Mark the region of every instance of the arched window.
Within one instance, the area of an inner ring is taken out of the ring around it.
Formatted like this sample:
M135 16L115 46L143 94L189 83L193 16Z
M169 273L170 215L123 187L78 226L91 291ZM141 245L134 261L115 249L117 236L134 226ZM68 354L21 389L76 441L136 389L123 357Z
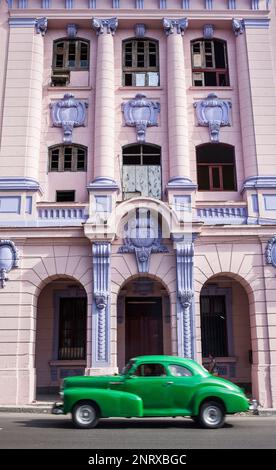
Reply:
M49 172L71 172L86 171L87 161L87 148L83 146L77 145L60 145L49 148Z
M158 41L147 39L131 39L123 42L123 86L135 86L139 87L150 86L159 86L159 58Z
M89 41L80 38L72 39L63 38L54 41L53 60L53 69L58 71L63 70L89 70Z
M229 79L227 55L227 45L225 41L216 39L212 40L199 39L191 42L192 66L192 76L193 86L229 86Z
M236 191L236 186L235 154L233 146L219 143L215 144L209 143L201 145L196 148L197 170L198 189L206 191Z
M123 147L123 194L125 199L137 196L146 196L161 199L161 149L159 146L146 144L135 144Z

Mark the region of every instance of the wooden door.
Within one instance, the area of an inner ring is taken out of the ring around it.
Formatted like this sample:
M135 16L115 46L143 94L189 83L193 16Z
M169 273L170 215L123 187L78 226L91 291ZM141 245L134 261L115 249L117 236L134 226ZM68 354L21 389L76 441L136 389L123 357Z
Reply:
M154 355L163 354L163 332L162 309L162 298L158 297L144 298L139 297L137 298L126 298L126 307L125 312L126 316L125 335L125 342L126 354L125 358L126 362L132 357L140 355Z

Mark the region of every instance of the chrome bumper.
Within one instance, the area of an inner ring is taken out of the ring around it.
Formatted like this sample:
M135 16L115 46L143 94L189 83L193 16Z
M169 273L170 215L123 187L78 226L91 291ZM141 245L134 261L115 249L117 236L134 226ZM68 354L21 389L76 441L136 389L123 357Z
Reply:
M259 413L259 404L257 400L255 399L253 399L249 401L249 410L253 411L253 415L254 414L258 415Z
M54 414L64 414L63 407L64 406L63 402L55 402L52 408L51 413Z

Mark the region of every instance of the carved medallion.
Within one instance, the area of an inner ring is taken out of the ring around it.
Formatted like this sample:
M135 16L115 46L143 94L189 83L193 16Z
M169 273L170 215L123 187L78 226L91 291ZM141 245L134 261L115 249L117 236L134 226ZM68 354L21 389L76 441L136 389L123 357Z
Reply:
M122 104L122 110L126 126L136 127L137 142L145 142L146 136L146 131L147 127L158 126L157 118L160 111L160 103L148 100L144 94L138 92L134 99Z
M13 242L9 240L0 240L0 284L2 288L4 288L8 279L7 275L13 268L17 268L19 259L18 252Z
M71 93L66 93L63 98L63 99L55 103L50 104L51 114L52 119L54 127L62 127L64 133L63 142L67 144L72 143L72 138L73 128L76 127L85 126L86 114L86 108L88 107L88 103L81 101L75 99Z
M265 253L266 262L267 264L271 264L272 266L276 267L276 235L275 235L268 241Z
M210 137L211 142L219 142L219 136L220 128L226 126L230 126L230 116L231 102L229 101L219 99L216 94L212 93L207 96L206 100L197 101L194 105L199 126L209 127L209 131Z

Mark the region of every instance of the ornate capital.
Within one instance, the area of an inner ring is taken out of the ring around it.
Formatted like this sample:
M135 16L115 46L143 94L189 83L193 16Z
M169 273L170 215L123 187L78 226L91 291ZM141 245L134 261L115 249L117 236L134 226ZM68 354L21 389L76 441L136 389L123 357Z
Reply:
M197 101L194 105L199 126L209 127L209 131L210 137L211 142L219 142L219 135L220 127L230 126L230 114L231 102L229 101L219 99L216 94L212 93L207 96L206 100Z
M189 309L191 306L194 295L193 291L191 289L187 289L185 290L179 290L178 295L181 304L184 308L185 309Z
M232 22L232 28L235 35L235 36L239 36L239 35L243 34L245 29L244 20L237 19L233 19Z
M175 32L178 34L184 35L184 33L188 26L188 20L187 18L177 19L176 20L167 18L163 18L163 27L166 35L174 34Z
M88 103L81 101L75 99L71 93L66 93L63 98L63 99L53 104L50 104L51 114L54 127L62 127L64 133L63 142L67 144L72 143L72 138L73 128L76 127L85 126L86 114L86 108L88 107Z
M48 21L46 17L44 17L35 20L35 27L37 34L41 34L43 38L44 37L47 31L48 23Z
M266 248L265 254L266 262L267 264L271 264L274 267L276 267L276 235L274 235L268 242Z
M140 142L145 142L146 136L146 128L153 126L158 126L157 119L160 112L160 103L148 100L144 94L138 93L134 99L122 104L122 109L124 116L126 126L136 127L137 141Z
M13 268L17 268L19 260L18 251L14 243L10 240L0 240L0 284L2 288L4 288L8 279L7 275Z
M107 292L95 292L94 295L95 300L97 308L100 310L102 310L106 308L107 306L109 295Z
M95 18L96 17L92 18L92 28L96 31L97 35L103 34L105 33L114 35L118 26L118 18L114 17L107 19L103 19Z

